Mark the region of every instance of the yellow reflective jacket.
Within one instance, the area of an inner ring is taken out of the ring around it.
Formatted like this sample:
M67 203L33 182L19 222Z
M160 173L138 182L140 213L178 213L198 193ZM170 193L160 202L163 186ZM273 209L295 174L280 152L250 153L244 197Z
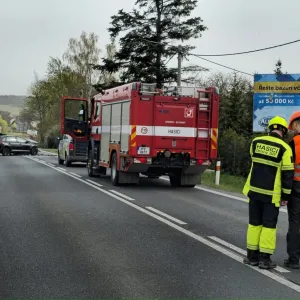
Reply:
M280 200L289 200L293 183L294 167L293 155L291 147L283 141L281 137L275 133L269 134L271 135L254 138L250 147L250 153L252 162L250 171L245 185L243 190L243 194L248 197L258 197L272 201L278 208L280 205Z

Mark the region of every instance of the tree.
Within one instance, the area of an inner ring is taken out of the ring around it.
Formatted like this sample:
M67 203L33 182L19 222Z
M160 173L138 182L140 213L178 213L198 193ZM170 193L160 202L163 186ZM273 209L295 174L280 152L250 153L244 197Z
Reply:
M8 131L8 125L7 121L4 120L0 114L0 133L2 133L6 134Z
M99 81L100 83L104 83L104 85L109 85L117 81L117 78L116 73L111 73L107 71L104 71L101 76ZM116 54L116 47L115 43L111 43L106 45L106 58L108 61L112 61L114 58Z
M113 41L123 32L125 32L124 36L120 38L120 48L115 54L113 59L106 58L102 60L102 64L94 67L102 72L106 71L110 73L121 71L120 80L124 82L139 80L147 82L156 82L159 88L165 81L175 81L177 76L177 70L166 68L166 61L178 53L178 47L171 45L175 41L187 41L193 38L197 38L201 37L201 33L207 29L202 23L201 17L189 17L197 4L198 0L136 0L134 9L129 13L119 9L118 15L112 16L111 26L108 30ZM195 47L186 45L181 47L182 55L184 56Z
M275 74L277 75L281 75L283 74L281 70L282 66L282 61L279 59L276 64L275 67L276 67L274 71Z
M93 33L88 34L83 31L79 39L71 38L68 44L68 48L64 54L63 58L67 63L69 68L74 72L78 74L84 78L87 85L83 91L83 96L88 96L90 89L89 85L97 83L99 78L99 74L93 74L92 70L92 66L99 64L99 56L101 52L97 45L98 41L98 36Z
M32 120L37 120L39 123L38 128L40 136L41 142L44 142L44 136L47 126L47 114L51 108L50 93L51 86L47 80L40 80L35 72L35 82L30 86L29 91L30 95L25 101L24 107L22 113L21 111L21 116L26 116L31 115Z

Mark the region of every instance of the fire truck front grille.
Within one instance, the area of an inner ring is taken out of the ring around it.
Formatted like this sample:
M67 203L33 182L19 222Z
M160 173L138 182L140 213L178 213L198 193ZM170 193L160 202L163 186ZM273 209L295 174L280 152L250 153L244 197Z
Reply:
M76 141L75 150L75 155L78 156L82 156L86 155L87 151L88 142Z

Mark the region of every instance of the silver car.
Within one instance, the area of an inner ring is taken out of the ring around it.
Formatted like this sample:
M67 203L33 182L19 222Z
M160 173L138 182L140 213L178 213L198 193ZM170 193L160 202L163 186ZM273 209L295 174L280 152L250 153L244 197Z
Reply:
M77 141L73 139L70 135L66 134L64 134L60 140L58 148L58 163L62 165L64 162L66 166L70 166L74 162L82 162L86 163L87 161L87 148L88 142L82 141Z

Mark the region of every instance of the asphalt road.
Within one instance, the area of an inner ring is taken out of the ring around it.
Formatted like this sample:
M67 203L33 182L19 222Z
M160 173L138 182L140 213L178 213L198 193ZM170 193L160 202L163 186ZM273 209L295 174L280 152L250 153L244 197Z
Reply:
M275 271L263 271L243 265L242 262L247 224L247 204L241 201L195 189L171 189L167 181L142 178L140 186L112 187L108 176L99 178L88 178L86 168L79 164L70 167L58 166L56 158L44 156L30 157L0 157L0 298L7 298L145 298L223 298L300 299L300 272L279 268ZM280 266L285 256L285 237L287 226L287 214L283 212L280 216L278 235L278 248L275 256Z

